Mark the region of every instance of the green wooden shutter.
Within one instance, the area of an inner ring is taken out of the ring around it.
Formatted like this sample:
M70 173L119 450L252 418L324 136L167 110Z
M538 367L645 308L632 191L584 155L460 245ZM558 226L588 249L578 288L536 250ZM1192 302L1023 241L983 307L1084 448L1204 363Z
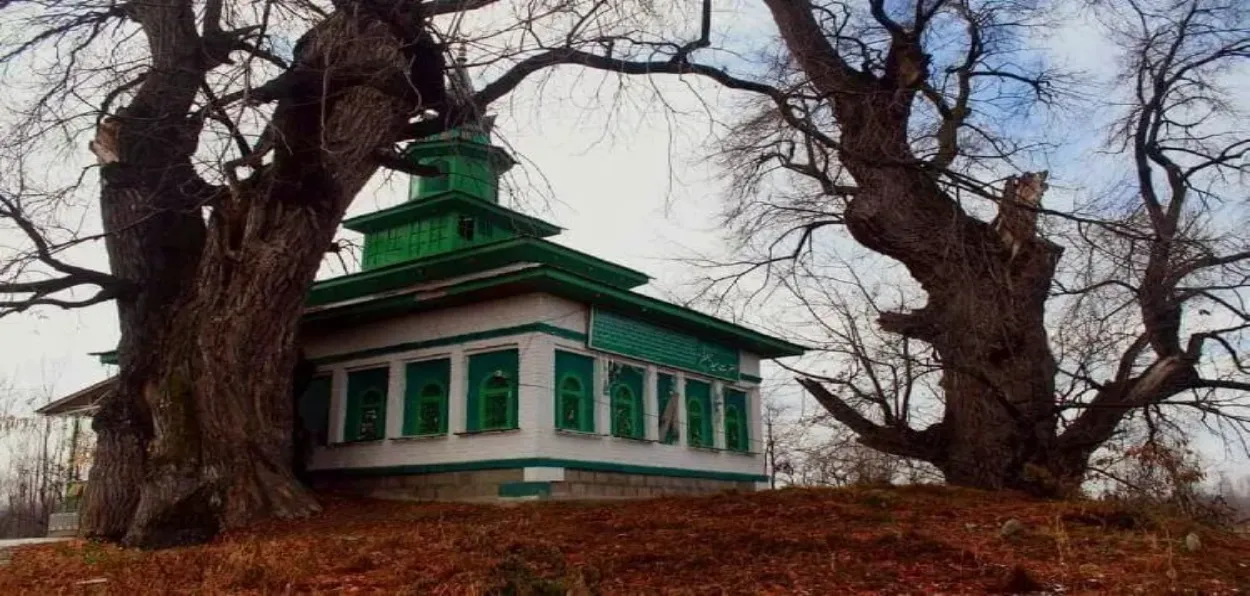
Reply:
M372 369L353 371L348 373L347 414L345 420L344 437L345 441L358 441L379 440L385 437L387 391L389 380L389 367L380 367Z
M315 445L324 446L328 444L329 419L332 379L331 375L321 375L313 378L299 401L298 414L304 429L313 439Z
M689 445L699 447L712 447L714 443L712 419L712 403L709 383L695 380L687 380L685 388L687 407L687 440Z
M467 397L467 422L466 426L469 431L477 431L517 427L517 402L519 355L517 349L512 349L471 355L469 359ZM489 407L492 411L500 404L505 408L501 419L486 420L483 415Z
M438 359L408 363L406 367L403 434L408 436L446 433L448 428L447 420L448 410L448 389L450 382L450 359Z
M675 376L661 373L657 375L657 398L660 421L660 439L663 444L674 444L678 442L680 435L677 404ZM667 423L668 429L667 435L664 430ZM670 403L673 407L670 411Z
M726 449L746 452L750 450L750 432L748 424L747 394L740 390L726 388L724 392L725 410L725 423Z
M595 432L594 411L594 359L583 355L557 350L555 354L555 373L556 385L554 389L555 411L555 423L557 428L587 432Z
M612 431L614 435L633 438L645 438L645 415L643 401L643 390L645 373L643 369L631 366L614 364L611 371L612 375L609 393L611 399L612 421Z

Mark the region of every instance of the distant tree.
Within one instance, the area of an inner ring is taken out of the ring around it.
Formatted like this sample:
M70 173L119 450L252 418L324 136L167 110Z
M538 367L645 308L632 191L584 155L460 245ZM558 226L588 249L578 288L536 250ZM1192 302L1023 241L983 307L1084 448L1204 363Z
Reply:
M90 437L83 434L80 419L53 418L34 415L23 401L49 402L50 398L45 396L36 400L27 400L12 386L0 381L0 460L4 465L0 469L0 538L40 537L46 535L49 514L66 503L70 486L81 478L81 456L90 444Z

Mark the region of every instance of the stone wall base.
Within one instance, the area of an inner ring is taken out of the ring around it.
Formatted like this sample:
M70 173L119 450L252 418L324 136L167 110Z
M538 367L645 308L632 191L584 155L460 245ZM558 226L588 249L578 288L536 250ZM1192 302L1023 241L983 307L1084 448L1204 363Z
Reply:
M312 483L315 489L376 498L427 501L490 502L525 500L588 500L646 498L677 495L711 494L730 491L750 492L755 490L755 482L565 469L562 480L542 481L526 481L523 469L505 469L388 476L364 476L336 473L314 474Z

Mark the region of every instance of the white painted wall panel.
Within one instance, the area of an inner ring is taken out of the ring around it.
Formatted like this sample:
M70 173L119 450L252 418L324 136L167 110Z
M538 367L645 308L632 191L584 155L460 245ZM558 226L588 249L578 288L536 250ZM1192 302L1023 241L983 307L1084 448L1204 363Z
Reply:
M305 339L303 346L309 358L316 359L368 349L453 336L544 321L548 305L541 294L528 294L435 311L414 314L365 324L354 328L337 330L327 334L312 335ZM389 356L383 356L378 360L386 361Z
M740 360L739 367L740 373L758 377L760 377L760 359L756 354L739 350Z

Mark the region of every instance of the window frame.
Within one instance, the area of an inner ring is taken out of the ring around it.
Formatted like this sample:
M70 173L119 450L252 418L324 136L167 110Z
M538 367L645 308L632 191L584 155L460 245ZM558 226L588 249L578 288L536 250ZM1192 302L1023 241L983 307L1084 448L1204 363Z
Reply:
M598 407L599 401L596 394L598 387L596 383L599 376L599 360L595 355L562 345L556 345L554 349L552 370L555 381L552 395L554 408L553 421L555 429L566 432L592 434L597 432ZM576 379L580 386L580 390L577 419L575 425L564 421L565 408L564 387L569 378Z
M463 434L519 429L519 400L521 367L520 348L514 343L485 349L468 351L462 357L466 367L460 374L465 384L459 399L465 399ZM502 427L486 427L484 417L487 412L485 397L492 397L485 392L490 381L500 376L508 380L509 391L507 407L508 422Z

